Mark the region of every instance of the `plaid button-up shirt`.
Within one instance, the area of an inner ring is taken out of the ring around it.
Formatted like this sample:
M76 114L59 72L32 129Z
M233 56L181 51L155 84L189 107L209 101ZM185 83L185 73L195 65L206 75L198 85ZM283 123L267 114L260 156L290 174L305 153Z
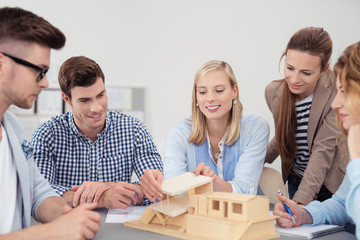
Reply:
M80 185L85 181L99 181L104 182L119 181L130 182L134 170L139 180L145 169L158 169L163 172L162 161L150 134L142 122L131 116L115 111L108 111L106 117L106 125L103 131L98 134L98 139L94 142L80 132L74 124L72 111L63 115L57 116L41 124L35 131L32 137L31 144L34 150L34 160L37 164L40 171L59 195L61 196L67 191L71 189L73 185Z

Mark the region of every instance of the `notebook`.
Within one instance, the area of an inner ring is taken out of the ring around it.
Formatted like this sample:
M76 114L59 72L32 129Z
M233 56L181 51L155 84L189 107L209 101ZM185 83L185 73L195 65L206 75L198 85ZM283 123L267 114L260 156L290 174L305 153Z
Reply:
M317 237L318 237L336 232L344 230L344 226L333 225L323 224L314 226L305 224L298 227L288 228L283 228L279 227L276 223L275 228L276 232L280 233L282 235L288 236L299 237L307 239L311 239Z

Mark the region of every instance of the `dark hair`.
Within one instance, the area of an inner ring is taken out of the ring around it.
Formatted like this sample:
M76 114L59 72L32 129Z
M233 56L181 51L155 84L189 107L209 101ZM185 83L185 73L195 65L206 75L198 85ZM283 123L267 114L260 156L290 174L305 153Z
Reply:
M283 83L283 89L281 98L279 118L276 131L276 139L279 153L286 172L290 172L294 162L296 153L296 142L297 120L295 105L295 95L290 90L284 78ZM308 53L315 56L319 56L321 60L321 71L323 71L327 68L332 52L332 41L328 33L322 28L312 27L308 27L299 30L290 39L285 50L280 59L281 60L287 53L289 49Z
M323 28L313 27L307 27L297 31L290 39L284 52L281 57L281 60L286 54L289 49L293 50L297 50L302 52L306 52L312 55L321 57L321 71L325 69L330 59L332 52L332 41L329 34Z
M84 87L93 85L100 76L105 83L105 78L103 73L99 65L94 61L86 57L82 56L75 56L77 57L72 57L65 61L62 65L60 69L58 79L60 87L63 93L65 93L71 100L71 93L70 91L73 87L78 86Z
M47 21L44 18L40 17L33 13L19 8L13 8L5 7L0 9L0 43L8 41L18 40L19 41L34 42L54 49L58 49L62 48L65 44L66 39L64 34L57 28L52 25Z

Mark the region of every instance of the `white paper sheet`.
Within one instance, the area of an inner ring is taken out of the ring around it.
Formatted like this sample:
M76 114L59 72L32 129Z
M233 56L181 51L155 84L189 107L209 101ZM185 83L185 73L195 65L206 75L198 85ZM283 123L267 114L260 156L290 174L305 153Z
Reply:
M277 225L275 225L275 231L279 233L282 235L295 237L299 237L303 238L310 239L322 236L336 232L344 230L343 226L333 225L323 224L314 226L306 224L298 227L286 228L282 228Z
M131 206L126 209L122 209L118 208L109 210L105 221L107 223L124 223L124 222L137 220L140 218L146 207L147 206Z

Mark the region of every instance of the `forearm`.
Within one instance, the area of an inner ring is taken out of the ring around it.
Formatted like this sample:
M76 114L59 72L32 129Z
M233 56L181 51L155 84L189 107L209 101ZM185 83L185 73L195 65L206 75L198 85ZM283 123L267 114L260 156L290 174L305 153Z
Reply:
M65 200L59 197L51 197L46 199L40 204L40 205L38 209L38 219L42 222L44 223L52 221L62 215L64 210L64 206L66 206L67 205Z
M307 165L304 175L296 192L292 200L303 203L304 205L308 204L315 199L317 195L321 189L322 185L326 185L325 183L325 179L331 179L329 186L326 186L330 192L334 193L340 185L344 178L343 172L335 172L331 169L338 169L341 163L341 154L337 151L340 151L334 146L325 149L322 147L316 147L314 146Z
M234 172L234 176L230 181L237 190L233 192L244 194L256 194L263 167L269 139L269 126L266 120L260 117L256 117L256 121L252 120L247 126L246 134L243 134L243 143L240 145L241 153L238 158L239 158L235 166Z
M320 176L320 173L319 176L315 177L318 179L314 179L313 177L307 177L305 174L301 181L299 186L292 199L293 200L298 203L300 203L306 205L312 202L315 198L316 194L320 191L322 184L321 182L320 184L321 179L324 179L324 177Z
M75 192L74 190L68 190L70 191L66 191L62 196L62 197L66 202L69 206L73 206L73 200Z
M68 206L64 208L64 214L60 217L50 223L48 223L37 225L17 231L1 236L0 235L0 240L11 240L16 239L20 240L25 239L31 240L66 239L93 239L95 235L99 228L101 222L101 218L99 214L92 211L95 205L96 204L85 204L75 209L72 209ZM57 203L51 203L53 206Z
M343 225L350 220L346 213L344 201L339 198L335 193L332 198L328 199L324 202L314 201L304 207L311 215L313 220L312 224L316 225L319 224L330 224Z
M335 150L333 149L328 151L327 156L318 153L315 150L311 155L303 177L297 190L293 198L294 201L299 202L305 205L309 204L309 203L315 199L325 181L325 179L334 160L335 156ZM340 185L343 179L339 177L338 181L338 185ZM333 173L333 177L337 178Z
M33 226L20 230L16 231L0 236L0 240L19 240L23 239L32 240L47 240L52 238L55 236L49 236L48 233L47 228L47 224L41 224Z
M144 125L141 122L138 127L138 132L137 136L135 140L135 146L136 148L134 152L134 170L138 178L140 179L143 173L147 169L157 169L163 172L163 163L160 155L152 138L150 134Z
M60 185L52 183L50 183L50 185L55 191L55 192L61 196L63 196L64 193L71 190L72 188L72 187Z
M301 218L302 220L302 224L311 224L313 223L313 219L312 216L306 209L302 208Z

